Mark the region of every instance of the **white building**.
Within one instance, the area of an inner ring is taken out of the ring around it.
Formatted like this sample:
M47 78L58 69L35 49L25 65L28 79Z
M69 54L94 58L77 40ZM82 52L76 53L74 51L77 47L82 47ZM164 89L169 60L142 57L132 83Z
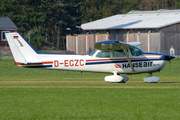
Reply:
M120 14L105 18L91 22L80 25L84 32L78 35L76 35L72 36L68 35L66 41L67 46L66 46L68 51L73 51L77 54L87 54L93 51L95 42L98 42L106 40L117 40L127 42L142 42L142 45L139 47L145 52L159 52L167 54L170 54L170 49L172 45L175 50L176 54L177 54L179 50L180 41L179 43L180 35L180 11L179 9L177 10L168 10L146 11L130 11L129 13L125 14Z

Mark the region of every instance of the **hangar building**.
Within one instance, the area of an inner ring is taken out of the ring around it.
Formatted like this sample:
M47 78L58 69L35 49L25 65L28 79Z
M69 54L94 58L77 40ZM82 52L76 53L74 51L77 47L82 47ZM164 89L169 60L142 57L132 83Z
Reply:
M76 35L72 36L70 35L66 36L66 43L67 51L72 51L76 53L76 54L83 55L88 54L93 51L94 51L94 46L95 42L98 42L108 40L117 40L125 42L140 42L143 44L139 47L145 52L154 52L161 53L170 54L170 49L172 46L175 50L175 52L176 56L179 52L180 41L180 9L176 9L178 10L168 10L146 11L130 11L129 13L125 14L120 14L105 18L91 22L86 23L81 25L82 30L83 28L83 33Z
M13 32L18 29L14 23L13 23L9 17L0 17L0 39L1 37L0 42L0 46L4 46L7 45L7 41L5 35L5 33Z

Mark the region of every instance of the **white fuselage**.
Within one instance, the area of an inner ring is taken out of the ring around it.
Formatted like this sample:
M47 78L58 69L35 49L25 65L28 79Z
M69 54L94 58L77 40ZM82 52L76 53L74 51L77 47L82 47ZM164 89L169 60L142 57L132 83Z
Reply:
M159 59L164 55L144 54L142 54L138 56L133 56L129 53L130 58L135 71L136 72L132 72L131 68L128 61L127 62L127 57L114 57L112 56L114 55L110 54L110 58L101 58L97 57L97 54L102 51L97 50L92 56L86 55L69 55L49 54L38 54L38 60L35 60L43 64L39 65L30 64L31 62L28 63L27 66L37 67L43 68L44 67L48 69L52 69L71 70L80 71L99 72L103 72L112 73L116 72L122 74L144 73L148 73L153 72L160 70L165 66L166 62L166 61L162 59L163 60ZM110 52L111 54L112 52L112 51Z

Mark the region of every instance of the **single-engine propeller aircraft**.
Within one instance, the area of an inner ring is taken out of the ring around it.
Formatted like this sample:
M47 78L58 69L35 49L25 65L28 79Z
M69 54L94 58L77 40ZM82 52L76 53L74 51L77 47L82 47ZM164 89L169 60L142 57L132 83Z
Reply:
M107 76L105 77L105 81L118 83L119 82L124 83L130 79L126 76L120 74L133 74L146 73L150 73L149 77L144 77L144 82L157 83L160 79L160 78L152 75L153 72L160 72L165 65L167 61L169 61L175 57L168 55L157 53L144 53L140 48L136 47L142 44L138 42L127 43L115 40L111 40L99 42L95 43L95 47L97 50L93 52L88 55L68 55L64 54L46 53L40 52L35 49L31 44L27 42L23 36L17 32L12 33L6 33L6 37L13 55L15 61L14 63L15 65L30 68L39 68L67 70L82 71L94 72L113 73L113 75Z

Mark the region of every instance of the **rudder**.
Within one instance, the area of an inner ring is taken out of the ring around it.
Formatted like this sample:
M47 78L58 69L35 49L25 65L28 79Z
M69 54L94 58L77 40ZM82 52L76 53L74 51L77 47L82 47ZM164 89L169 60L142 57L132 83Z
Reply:
M29 62L37 62L38 60L38 55L36 50L27 42L23 36L21 36L18 32L15 32L11 33L6 33L6 37L10 47L12 53L14 58L15 62L20 63L27 64Z

